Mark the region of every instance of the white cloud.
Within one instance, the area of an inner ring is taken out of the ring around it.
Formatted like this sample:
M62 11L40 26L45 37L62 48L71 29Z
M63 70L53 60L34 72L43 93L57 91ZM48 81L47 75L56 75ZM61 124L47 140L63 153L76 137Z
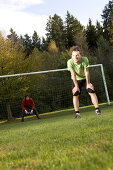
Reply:
M19 0L17 0L10 0L11 4L4 6L3 2L2 4L2 8L0 5L0 31L6 32L6 34L10 34L9 33L10 28L13 28L15 32L19 35L25 35L27 32L30 35L32 35L34 31L35 30L36 30L39 36L45 36L46 30L45 32L46 23L48 18L49 17L45 15L39 16L41 15L32 14L20 11L20 6L19 8L8 8L12 5L13 7L16 5L12 2L14 1L15 2ZM20 2L26 5L36 3L41 3L44 1L40 0L20 0L19 1L20 4Z
M28 5L31 4L29 5L34 4L39 4L43 3L43 0L10 0L10 2L14 3L17 4L15 3L20 4L24 4Z
M1 0L0 2L0 6L6 8L10 9L8 8L15 10L21 10L27 8L28 6L35 5L43 4L45 2L42 0Z

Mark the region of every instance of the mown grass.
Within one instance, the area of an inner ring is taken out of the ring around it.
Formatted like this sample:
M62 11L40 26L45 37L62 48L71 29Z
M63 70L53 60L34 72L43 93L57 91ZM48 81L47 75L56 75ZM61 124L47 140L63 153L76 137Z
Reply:
M2 124L0 126L0 169L2 170L8 169L27 170L45 170L49 169L60 170L77 170L81 169L96 170L109 170L113 169L113 104L110 106L101 106L103 114L100 116L96 116L93 108L81 109L81 118L77 120L74 117L73 110L60 112L50 115L42 116L42 120L33 119L25 120L25 122L18 122Z

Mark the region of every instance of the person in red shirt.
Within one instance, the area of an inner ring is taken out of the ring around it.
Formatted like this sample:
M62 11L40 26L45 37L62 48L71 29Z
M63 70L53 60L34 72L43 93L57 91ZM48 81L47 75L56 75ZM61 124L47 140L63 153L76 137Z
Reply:
M26 95L23 100L22 103L22 122L24 122L24 114L26 113L27 115L28 111L27 110L29 109L31 114L34 113L35 113L38 119L40 119L37 109L36 110L35 105L33 100L30 96L29 98L29 95Z

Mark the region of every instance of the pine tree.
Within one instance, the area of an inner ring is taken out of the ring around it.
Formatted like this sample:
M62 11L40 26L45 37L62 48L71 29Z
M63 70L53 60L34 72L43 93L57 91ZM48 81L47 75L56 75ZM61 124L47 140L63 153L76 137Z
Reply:
M33 49L36 48L39 50L41 50L41 40L38 35L36 31L34 31L32 38L32 45Z
M13 44L17 42L19 37L18 36L15 31L11 28L10 30L10 34L6 36L8 37L7 38L11 40Z
M113 51L113 13L112 15L112 19L111 17L112 23L110 30L110 41L112 49Z
M101 15L103 20L103 26L104 32L104 36L106 39L106 40L110 41L111 35L110 30L112 29L112 25L113 19L112 20L113 14L113 1L109 1L109 2L105 7L103 11L103 14Z
M32 41L31 37L27 34L25 34L23 40L23 45L25 49L24 51L25 53L25 58L29 57L29 56L32 52L33 50Z
M89 22L87 26L85 31L86 33L86 40L88 44L89 49L92 51L96 48L97 48L97 35L96 28L92 23L91 19L89 19Z
M51 40L55 41L56 44L59 50L62 51L65 47L65 42L64 38L65 40L64 30L63 19L62 21L61 17L56 14L52 17L50 16L49 15L49 20L48 20L46 29L47 33L46 36L47 34L47 39L50 43Z
M47 51L48 50L49 42L51 41L47 39L49 38L42 37L41 50L42 51Z
M65 24L65 28L66 42L66 48L68 48L68 49L74 45L76 45L76 38L77 34L79 34L82 30L83 32L83 28L79 21L72 15L67 11L66 19Z
M103 28L99 21L96 22L96 28L97 38L98 40L100 36L103 36Z

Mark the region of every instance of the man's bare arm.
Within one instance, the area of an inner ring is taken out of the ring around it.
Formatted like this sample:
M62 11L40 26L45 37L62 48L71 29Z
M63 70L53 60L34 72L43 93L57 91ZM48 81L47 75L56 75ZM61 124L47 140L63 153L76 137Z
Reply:
M86 82L86 88L88 89L89 88L93 90L94 90L94 88L92 84L90 82L90 76L88 68L85 68L84 72L85 70Z
M89 69L87 68L85 68L85 70L86 82L88 85L90 82L90 78Z
M73 93L76 93L74 92L79 91L80 92L78 84L76 77L76 73L73 71L71 71L72 80L73 80L75 87L73 89Z

